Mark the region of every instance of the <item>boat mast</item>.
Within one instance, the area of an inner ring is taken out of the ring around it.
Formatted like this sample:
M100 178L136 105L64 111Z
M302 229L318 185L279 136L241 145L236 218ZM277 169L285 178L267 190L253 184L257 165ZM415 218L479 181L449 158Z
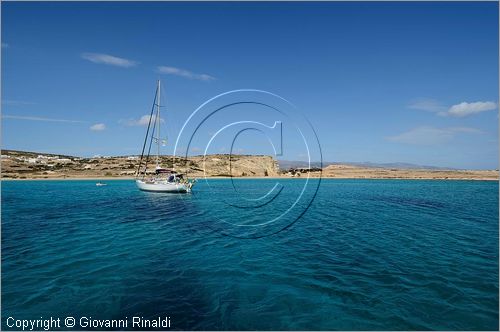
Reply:
M160 147L160 121L160 109L161 91L160 80L158 80L158 84L157 88L158 90L157 109L157 115L156 119L157 123L157 151L156 164L156 168L160 167L159 163Z

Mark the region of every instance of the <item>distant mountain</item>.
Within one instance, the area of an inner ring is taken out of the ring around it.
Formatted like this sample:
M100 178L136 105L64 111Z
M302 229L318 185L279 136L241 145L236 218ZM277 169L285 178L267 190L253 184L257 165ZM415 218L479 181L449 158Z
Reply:
M498 180L498 170L447 170L443 168L402 163L390 163L352 162L341 163L335 162L326 162L321 165L319 162L313 162L309 170L308 163L301 161L277 161L271 156L217 154L219 155L191 156L186 159L169 156L160 156L160 162L163 167L174 169L179 173L186 174L193 178L218 177L317 177L344 179L439 179ZM139 160L137 156L110 156L86 158L33 152L1 150L1 179L66 179L70 178L79 179L115 178L131 179L137 174ZM151 176L155 171L155 163L149 162L147 173ZM297 170L287 171L291 168L303 168ZM319 166L323 166L323 170L319 172Z
M456 168L442 167L415 164L398 162L390 163L384 163L362 162L325 162L325 160L322 164L323 168L330 165L349 165L362 167L377 168L383 168L406 169L418 169L441 170L457 170ZM278 160L279 165L280 169L285 170L292 168L305 168L309 167L308 162L304 161L296 161ZM319 162L311 162L311 167L321 167L321 163Z
M291 168L305 168L309 167L309 163L304 161L296 161L278 160L279 168L282 170L287 170ZM311 167L321 167L321 163L319 162L311 162ZM333 163L327 163L323 162L322 166L325 167Z
M415 169L438 170L458 170L457 168L441 167L415 164L398 162L390 163L375 163L367 161L368 162L328 162L324 161L322 164L319 162L311 162L311 168L317 168L321 167L324 168L330 165L348 165L361 167L374 168L403 169ZM72 159L77 157L60 154L44 153L25 151L9 150L5 149L1 150L2 154L7 154L13 156L18 156L35 158L39 155L52 156L57 156L61 158L68 158ZM279 168L281 170L287 170L291 168L308 168L309 166L308 162L304 161L298 161L278 160ZM128 156L116 156L112 158L125 158ZM239 155L242 157L252 157L252 156ZM223 155L227 157L228 155ZM258 157L260 156L253 156Z

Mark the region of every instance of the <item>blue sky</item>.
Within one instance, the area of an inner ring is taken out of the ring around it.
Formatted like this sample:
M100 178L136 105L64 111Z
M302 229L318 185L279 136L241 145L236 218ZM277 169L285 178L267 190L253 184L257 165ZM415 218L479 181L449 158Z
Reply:
M498 168L498 2L417 3L335 3L41 3L3 2L2 9L2 148L88 156L138 154L146 130L139 119L150 111L156 80L162 78L167 108L165 125L171 142L186 119L199 105L216 95L233 89L250 88L273 92L289 100L303 112L316 130L325 161L342 161L401 162L461 168ZM240 153L269 153L270 149L264 138L247 136L238 141ZM291 139L284 159L299 160L304 158L302 147ZM205 146L193 146L192 153L199 153ZM164 153L172 151L169 144Z

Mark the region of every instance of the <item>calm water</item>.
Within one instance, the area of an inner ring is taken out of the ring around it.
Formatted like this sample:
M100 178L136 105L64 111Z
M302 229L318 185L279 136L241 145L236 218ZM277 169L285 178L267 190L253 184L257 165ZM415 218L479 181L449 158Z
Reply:
M107 181L107 187L95 187L95 181L44 181L2 182L2 327L6 329L5 319L10 316L27 319L43 317L89 316L100 319L121 319L134 316L153 317L169 315L174 329L245 329L414 330L498 330L498 253L498 182L370 180L323 180L315 200L302 218L283 231L271 236L254 239L235 238L244 227L228 226L221 219L239 224L257 224L264 218L279 216L279 208L287 205L304 184L304 180L279 180L285 188L276 200L258 209L225 208L224 197L233 198L229 180L212 180L198 183L193 195L181 196L138 192L133 181ZM249 198L258 197L263 189L273 187L274 180L237 180L234 187Z

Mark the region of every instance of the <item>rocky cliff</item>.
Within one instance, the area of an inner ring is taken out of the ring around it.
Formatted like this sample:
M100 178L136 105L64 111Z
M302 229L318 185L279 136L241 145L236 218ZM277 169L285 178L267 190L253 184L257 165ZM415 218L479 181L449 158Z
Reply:
M1 159L2 173L2 178L88 178L111 177L134 177L139 163L139 156L98 157L88 158L8 150L3 150ZM185 158L174 158L170 156L162 156L160 163L162 167L173 169L181 173L188 173L190 177L198 177L207 176L214 177L221 176L252 177L279 176L278 164L275 159L269 156L241 155L233 155L221 154L219 155L196 156ZM154 158L149 160L148 167L148 172L154 172L155 162Z

